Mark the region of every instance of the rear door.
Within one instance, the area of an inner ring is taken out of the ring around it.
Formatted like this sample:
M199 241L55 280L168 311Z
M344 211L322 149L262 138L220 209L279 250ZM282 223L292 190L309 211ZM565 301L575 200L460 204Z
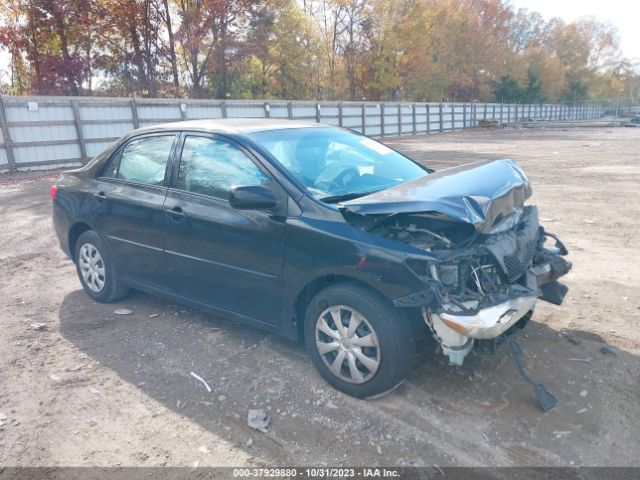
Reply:
M153 286L166 287L167 275L163 246L163 226L164 222L163 205L167 190L167 167L177 136L174 132L134 137L121 146L110 159L92 189L91 209L94 220L94 227L107 243L118 265L131 279Z
M234 186L262 185L271 188L286 206L286 195L280 186L260 165L252 154L229 139L212 135L184 133L179 148L179 160L165 202L165 245L168 269L174 290L184 296L216 307L270 323L280 323L285 216L274 216L272 212L257 210L238 210L231 207L228 201L229 190Z

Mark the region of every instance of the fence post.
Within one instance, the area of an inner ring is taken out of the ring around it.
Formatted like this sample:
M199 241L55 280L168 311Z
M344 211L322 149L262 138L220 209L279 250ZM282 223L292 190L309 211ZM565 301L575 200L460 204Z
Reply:
M226 102L223 99L220 103L220 107L222 116L222 118L227 118L228 115Z
M343 106L342 102L339 102L338 107L338 116L339 126L342 127L343 125Z
M443 105L441 102L439 105L439 131L442 133L444 129L443 118Z
M139 121L137 106L137 102L135 94L134 94L132 98L130 103L134 128L135 129L136 129L140 128Z
M320 123L321 119L321 115L320 108L321 108L320 103L316 103L316 122L319 123Z
M398 112L397 110L398 124L398 136L401 136L402 132L402 104L400 103L399 102L397 106Z
M380 124L381 132L381 137L385 137L385 106L384 102L379 104L380 114L381 126Z
M466 129L467 113L467 107L466 103L463 103L463 130Z
M361 107L361 123L362 129L361 127L362 132L361 132L364 136L366 129L366 104L363 103Z
M3 97L0 93L0 126L2 131L4 148L5 148L8 165L10 173L12 174L17 172L16 164L13 149L13 142L10 135L9 127L4 104Z
M430 109L430 105L428 102L426 105L426 133L429 134L431 133L431 129L430 126L431 122Z
M416 135L417 131L416 111L416 105L414 104L411 105L412 115L412 129L413 135Z
M452 103L451 106L451 122L452 126L451 130L452 132L455 131L455 104Z
M287 104L287 115L289 120L293 119L293 112L292 103L290 100Z
M264 110L265 118L270 118L270 105L268 102L264 102L264 107L263 105Z
M76 100L73 99L70 101L73 112L74 122L77 134L80 151L83 163L87 158L87 152L86 147L81 121L78 103Z

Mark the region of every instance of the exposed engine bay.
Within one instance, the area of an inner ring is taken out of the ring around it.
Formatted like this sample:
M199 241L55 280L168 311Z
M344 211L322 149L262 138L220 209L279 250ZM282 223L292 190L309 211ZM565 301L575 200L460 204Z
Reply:
M502 190L497 191L490 185L496 195L479 194L442 197L440 207L436 198L428 198L428 207L438 206L436 211L390 211L384 214L381 207L391 198L397 203L397 197L389 195L378 203L372 202L372 197L343 211L346 219L359 228L420 249L420 254L406 256L405 263L409 270L424 283L424 289L394 300L395 306L420 308L425 322L451 364L460 365L477 340L495 339L516 326L523 327L531 316L538 298L560 305L568 289L556 280L571 270L571 264L563 258L568 252L562 242L539 225L537 206L524 206L524 201L531 193L530 184L516 163L508 159L465 168L459 168L452 174L442 171L432 175L430 181L416 187L426 198L436 189L440 194L456 182L458 191L469 188L465 177L474 172L475 182L481 182L482 172Z

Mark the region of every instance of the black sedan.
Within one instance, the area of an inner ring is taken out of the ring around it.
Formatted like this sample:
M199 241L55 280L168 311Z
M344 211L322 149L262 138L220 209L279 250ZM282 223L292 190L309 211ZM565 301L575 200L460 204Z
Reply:
M570 270L563 244L538 225L537 207L524 205L532 190L521 168L511 160L486 161L435 172L368 137L343 129L313 123L244 119L188 121L146 128L129 133L82 168L65 172L51 189L55 227L62 249L74 260L84 291L96 301L111 302L122 298L132 288L163 295L180 302L235 317L250 324L292 339L303 339L320 374L336 388L363 399L382 394L400 384L412 362L417 336L429 332L452 364L460 365L476 341L491 341L528 322L538 298L561 304L567 288L555 280Z

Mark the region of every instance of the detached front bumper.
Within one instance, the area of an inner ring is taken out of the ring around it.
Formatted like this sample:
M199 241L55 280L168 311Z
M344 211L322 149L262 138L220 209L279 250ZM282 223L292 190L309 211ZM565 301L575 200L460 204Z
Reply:
M489 339L494 338L505 332L527 313L535 307L537 297L533 296L524 296L508 300L499 304L479 310L477 314L471 315L448 313L432 314L432 319L440 322L456 332L475 339Z
M423 316L424 320L438 341L444 354L449 357L449 363L456 365L462 365L464 358L473 347L475 339L493 339L506 332L534 309L537 300L537 296L521 296L478 310L476 314L469 315L447 311L436 313L430 313L427 309L423 309Z

